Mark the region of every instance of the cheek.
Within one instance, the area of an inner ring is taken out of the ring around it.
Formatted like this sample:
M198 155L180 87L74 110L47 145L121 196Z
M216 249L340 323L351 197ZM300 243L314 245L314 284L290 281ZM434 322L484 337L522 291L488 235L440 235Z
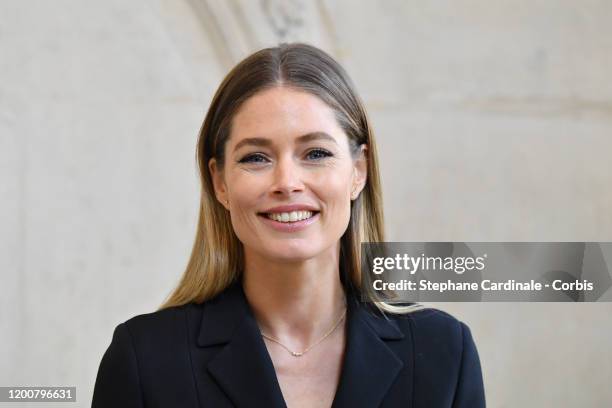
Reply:
M332 217L339 217L341 213L350 212L350 190L351 186L350 179L346 174L339 174L338 172L333 174L329 174L322 178L318 184L317 182L319 196L323 203L326 205L329 212ZM341 217L342 221L345 217Z
M351 174L352 168L348 168L343 162L343 165L330 170L330 171L321 172L318 176L318 184L326 188L331 193L338 196L348 192L351 184Z
M238 174L228 179L228 187L230 200L240 207L247 207L254 204L253 203L261 194L265 188L265 184L263 179L254 175L248 174Z
M232 223L237 233L244 229L251 229L256 215L258 199L260 197L264 187L261 181L254 177L249 177L241 176L228 179L229 198L230 202Z
M257 230L257 201L261 191L255 183L236 183L231 185L229 195L231 211L230 216L234 231L239 240L244 243L251 243L258 238L253 235Z

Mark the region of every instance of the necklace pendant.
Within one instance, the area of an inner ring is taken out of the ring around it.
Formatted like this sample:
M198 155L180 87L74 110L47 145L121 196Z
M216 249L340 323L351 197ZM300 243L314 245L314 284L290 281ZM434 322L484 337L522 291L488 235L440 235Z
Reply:
M299 357L303 355L303 352L296 352L292 351L291 354L296 357Z

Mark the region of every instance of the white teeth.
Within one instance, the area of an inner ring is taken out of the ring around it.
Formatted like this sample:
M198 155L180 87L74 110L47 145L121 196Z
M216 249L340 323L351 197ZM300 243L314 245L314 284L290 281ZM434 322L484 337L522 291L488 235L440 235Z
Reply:
M285 223L290 222L294 222L302 220L307 219L313 216L313 212L309 211L292 211L294 212L272 213L267 213L266 215L267 217L276 221Z

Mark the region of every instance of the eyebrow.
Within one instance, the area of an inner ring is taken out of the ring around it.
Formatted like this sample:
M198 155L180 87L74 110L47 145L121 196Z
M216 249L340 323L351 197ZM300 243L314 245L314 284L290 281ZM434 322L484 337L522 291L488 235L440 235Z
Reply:
M297 143L302 144L315 140L327 140L333 142L337 144L336 140L331 136L325 132L321 132L311 132L298 137L297 139ZM234 147L234 151L236 151L240 148L247 145L268 147L272 145L272 141L268 138L256 137L248 138L242 140Z

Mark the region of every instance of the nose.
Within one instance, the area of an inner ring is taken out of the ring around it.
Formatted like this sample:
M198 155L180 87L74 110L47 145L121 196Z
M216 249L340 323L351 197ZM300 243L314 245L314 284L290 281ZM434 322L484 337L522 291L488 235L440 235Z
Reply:
M285 195L290 195L293 193L303 191L304 187L301 170L297 164L290 157L286 157L279 160L274 170L273 183L271 191L275 195L280 196Z

